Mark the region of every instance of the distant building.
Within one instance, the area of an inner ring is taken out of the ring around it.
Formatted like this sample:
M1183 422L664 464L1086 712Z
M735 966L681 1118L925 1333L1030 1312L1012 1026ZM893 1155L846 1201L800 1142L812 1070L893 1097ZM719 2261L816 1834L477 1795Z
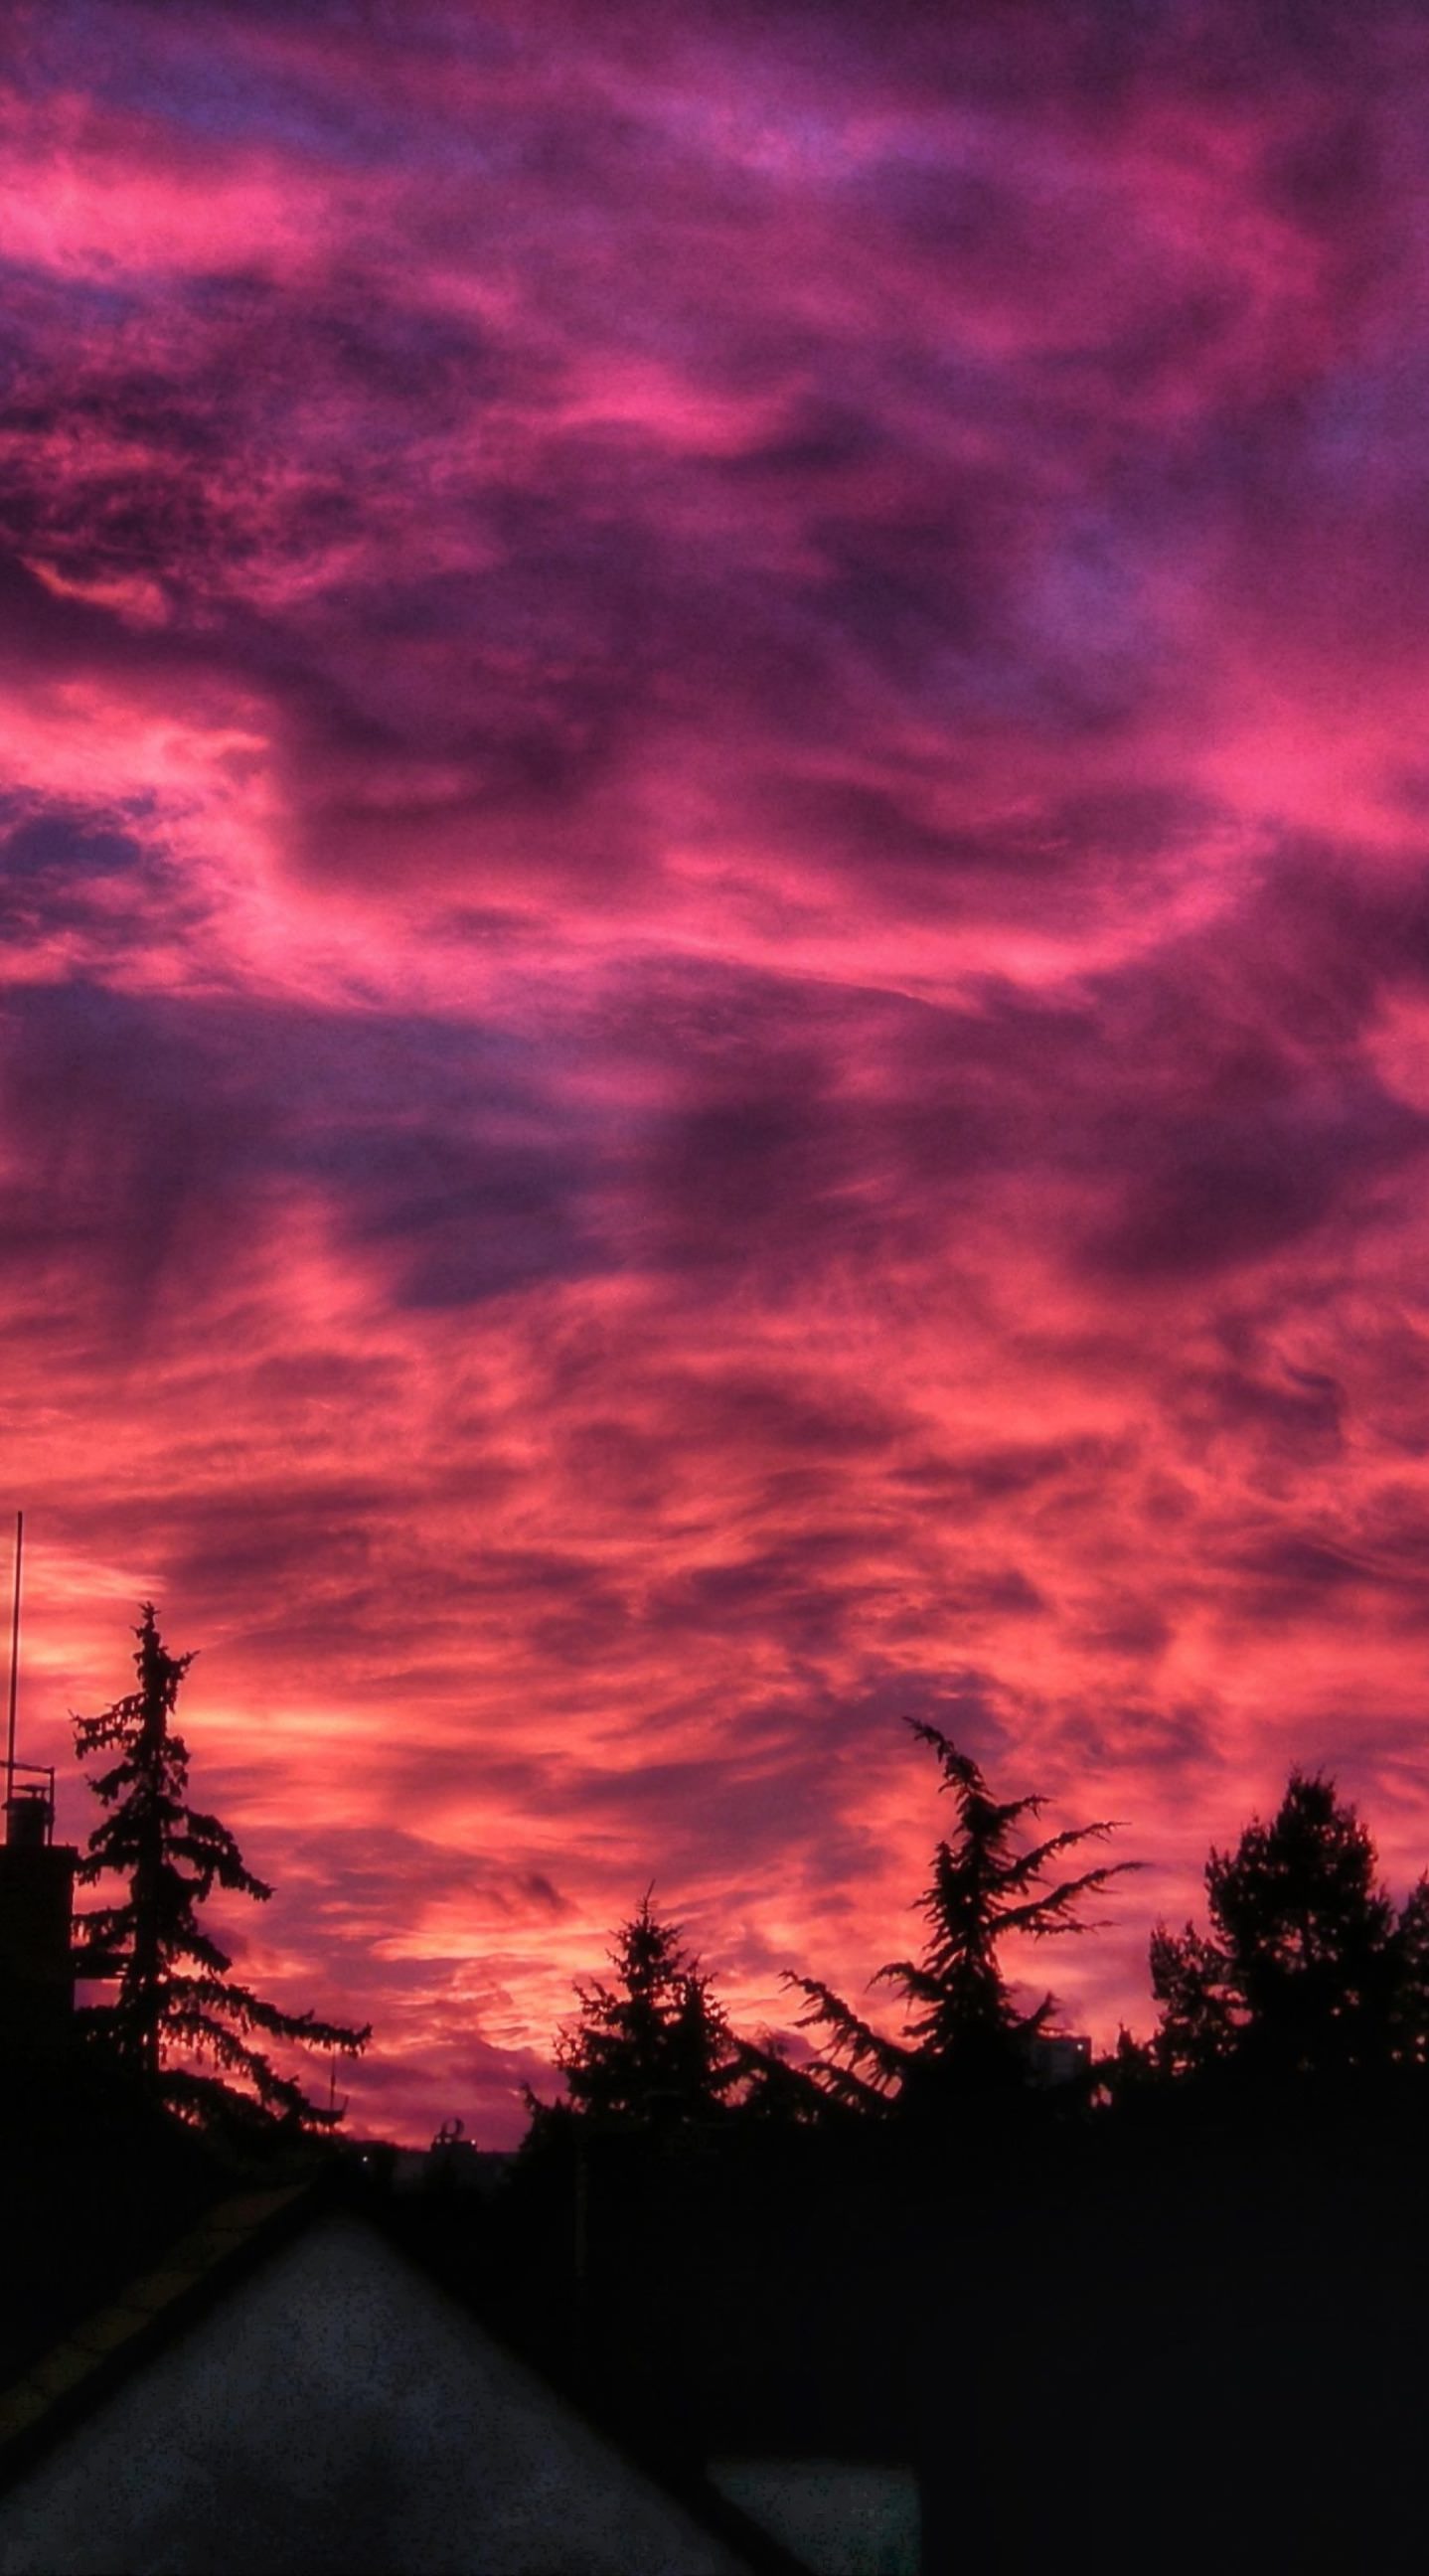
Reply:
M1062 2033L1038 2033L1027 2042L1029 2081L1038 2089L1050 2089L1075 2083L1089 2074L1092 2062L1092 2043L1089 2037Z
M463 2134L463 2123L458 2119L445 2122L427 2149L372 2147L362 2141L344 2141L347 2154L362 2163L373 2153L382 2159L392 2190L399 2196L414 2194L474 2194L487 2199L496 2193L517 2162L515 2151L483 2150Z

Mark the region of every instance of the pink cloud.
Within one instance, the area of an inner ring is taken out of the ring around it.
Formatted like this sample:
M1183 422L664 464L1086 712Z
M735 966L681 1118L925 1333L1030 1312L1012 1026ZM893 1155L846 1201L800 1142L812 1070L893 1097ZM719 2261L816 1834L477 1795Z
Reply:
M24 1718L36 1758L64 1758L65 1716L122 1688L134 1602L155 1594L175 1644L202 1648L188 1690L196 1774L280 1892L245 1937L283 1999L378 2023L354 2115L414 2135L459 2111L497 2143L611 1927L652 1877L749 2024L786 2018L785 1965L852 1989L902 1946L940 1816L898 1717L924 1712L1065 1821L1124 1815L1130 1880L1113 1931L1053 1962L1074 2017L1145 2024L1147 1922L1194 1905L1199 1862L1303 1759L1336 1767L1403 1886L1424 1856L1424 945L1420 503L1426 245L1417 179L1429 67L1416 14L1310 11L1293 37L1218 11L1050 23L1036 48L998 8L893 26L866 13L412 9L397 34L338 12L97 7L52 11L5 55L12 380L0 429L4 1198L7 1458L34 1535Z

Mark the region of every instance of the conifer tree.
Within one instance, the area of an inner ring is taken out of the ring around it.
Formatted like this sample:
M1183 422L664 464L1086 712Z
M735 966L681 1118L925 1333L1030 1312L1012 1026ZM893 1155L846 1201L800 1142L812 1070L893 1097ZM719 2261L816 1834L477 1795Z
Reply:
M575 2028L562 2034L556 2053L571 2105L578 2111L618 2125L668 2127L717 2114L741 2067L724 2011L713 1995L711 1980L684 1951L678 1926L656 1916L648 1889L635 1914L619 1927L610 1957L617 1983L576 1982L580 2011Z
M907 2007L902 2041L878 2033L823 1982L796 1975L786 1980L810 2001L799 2026L828 2030L832 2052L818 2071L832 2096L854 2110L930 2112L991 2091L1015 2089L1030 2080L1036 2040L1046 2032L1057 2007L1050 1993L1024 2009L1000 1965L1000 1945L1016 1935L1039 1940L1093 1930L1078 1909L1136 1862L1105 1864L1043 1884L1064 1852L1115 1830L1107 1821L1070 1829L1020 1849L1016 1840L1024 1818L1037 1816L1045 1801L1034 1794L1003 1803L993 1799L978 1765L931 1725L908 1719L913 1734L934 1751L957 1808L956 1836L937 1845L930 1884L917 1903L930 1928L922 1956L885 1964L873 1981L894 1985Z
M1159 2070L1174 2077L1224 2066L1271 2077L1360 2073L1390 2066L1421 2067L1429 2050L1429 1884L1422 1880L1398 1914L1380 1883L1374 1842L1355 1810L1338 1799L1331 1778L1292 1771L1281 1806L1268 1824L1254 1818L1232 1853L1212 1848L1205 1874L1211 1930L1204 1934L1188 1923L1179 1936L1159 1926L1151 1942L1151 1985L1161 2013L1152 2048Z
M309 2129L328 2128L341 2116L312 2104L297 2081L277 2070L257 2042L262 2037L355 2056L371 2033L284 2012L230 1978L231 1958L201 1925L195 1911L217 1887L266 1903L273 1890L248 1870L229 1829L186 1802L189 1753L172 1726L179 1688L194 1658L171 1655L162 1643L153 1604L145 1603L137 1630L137 1689L97 1716L74 1719L78 1756L118 1748L119 1760L89 1782L106 1813L93 1832L77 1875L86 1884L115 1876L127 1883L124 1897L79 1917L75 1966L78 1977L118 1978L115 2000L84 2015L91 2036L108 2045L159 2098L196 2125L284 2122Z

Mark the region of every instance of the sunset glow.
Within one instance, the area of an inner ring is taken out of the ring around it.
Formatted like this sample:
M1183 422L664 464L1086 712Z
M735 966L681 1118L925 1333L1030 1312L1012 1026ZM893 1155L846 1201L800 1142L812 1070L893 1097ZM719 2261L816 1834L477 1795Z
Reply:
M1277 1799L1291 1762L1327 1765L1369 1818L1396 1893L1429 1862L1429 890L1424 399L1429 388L1429 18L1416 8L814 9L49 1L0 34L7 378L1 430L4 1492L28 1531L22 1751L65 1765L61 1828L90 1831L66 1719L125 1690L139 1600L197 1660L181 1706L197 1802L222 1814L277 1897L233 1926L263 1990L376 2029L349 2089L355 2125L421 2141L453 2113L488 2146L513 2142L572 1993L651 1880L744 2028L788 2027L787 1967L861 1991L907 1944L941 1810L905 1713L955 1735L1005 1794L1045 1791L1051 1824L1124 1819L1108 1930L1033 1963L1079 2028L1148 2027L1147 1930L1194 1908L1205 1850Z

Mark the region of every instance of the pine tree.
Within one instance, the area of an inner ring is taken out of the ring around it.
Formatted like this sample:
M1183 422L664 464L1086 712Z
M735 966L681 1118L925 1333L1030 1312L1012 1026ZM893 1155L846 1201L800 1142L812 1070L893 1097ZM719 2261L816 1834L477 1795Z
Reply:
M1106 1821L1070 1829L1019 1850L1016 1836L1024 1818L1037 1816L1045 1802L1035 1794L1000 1803L991 1796L979 1766L930 1724L908 1720L913 1734L935 1752L958 1811L957 1834L936 1846L931 1883L917 1903L930 1931L921 1959L889 1962L874 1977L897 1988L907 2009L901 2042L877 2031L822 1982L797 1975L786 1980L810 2001L800 2027L823 2027L831 2034L831 2053L819 2071L833 2098L858 2111L941 2111L974 2096L1023 2087L1032 2075L1038 2038L1045 2034L1057 2008L1052 1994L1023 2009L1003 1971L998 1952L1007 1938L1079 1935L1095 1928L1077 1909L1136 1863L1103 1864L1041 1888L1053 1863L1066 1851L1115 1829Z
M279 2072L255 2042L260 2037L355 2056L371 2033L284 2012L230 1979L231 1958L199 1923L195 1909L218 1887L266 1903L273 1890L249 1871L228 1828L187 1805L188 1749L171 1727L179 1690L193 1657L171 1655L161 1641L153 1604L145 1603L137 1630L137 1689L97 1716L74 1719L78 1756L119 1748L120 1760L89 1783L107 1812L92 1833L77 1875L87 1885L111 1876L127 1882L125 1897L79 1917L76 1975L118 1979L116 2000L84 2015L90 2034L109 2048L165 2103L196 2125L286 2122L309 2130L334 2126L339 2115L312 2104L296 2080Z
M648 1889L636 1913L619 1928L610 1960L617 1973L616 1985L576 1982L580 2011L575 2028L562 2034L555 2054L573 2108L604 2122L641 2127L671 2127L716 2115L741 2068L725 2014L713 1995L712 1982L682 1948L681 1927L656 1917Z

